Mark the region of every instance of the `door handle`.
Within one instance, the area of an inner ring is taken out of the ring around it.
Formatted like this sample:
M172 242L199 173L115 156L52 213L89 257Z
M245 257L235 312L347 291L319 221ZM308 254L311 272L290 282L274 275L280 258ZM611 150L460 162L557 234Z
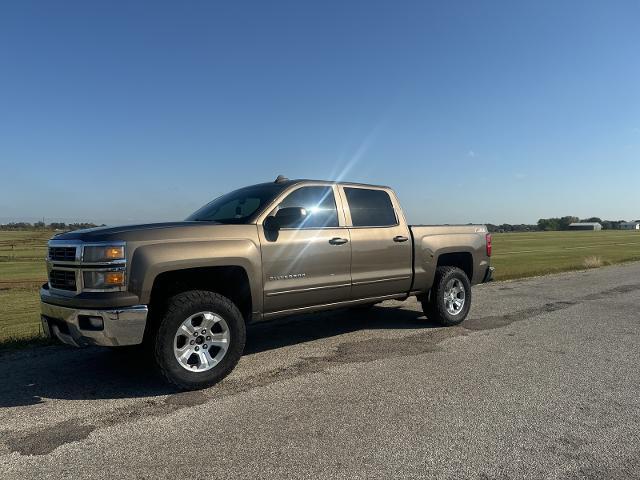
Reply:
M348 241L349 240L345 238L335 237L329 240L329 242L330 244L335 245L342 245L347 243Z
M408 240L408 237L399 235L399 236L394 237L393 240L395 242L404 242Z

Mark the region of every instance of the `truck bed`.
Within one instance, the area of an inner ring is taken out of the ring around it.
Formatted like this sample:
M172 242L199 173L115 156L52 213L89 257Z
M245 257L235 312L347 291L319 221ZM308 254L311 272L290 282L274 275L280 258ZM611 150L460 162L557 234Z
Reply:
M488 230L485 225L409 225L410 230L414 244L414 279L413 290L427 290L433 283L438 262L443 262L447 255L455 256L465 263L467 272L473 285L480 283L485 279L489 265L489 258L486 247Z

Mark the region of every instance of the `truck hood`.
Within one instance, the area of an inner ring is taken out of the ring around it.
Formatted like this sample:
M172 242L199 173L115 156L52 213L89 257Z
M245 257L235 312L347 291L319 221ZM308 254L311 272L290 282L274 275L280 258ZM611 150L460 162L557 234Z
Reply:
M118 241L133 241L164 240L174 238L198 238L211 235L216 231L220 233L221 229L237 228L237 225L225 225L212 222L182 221L180 222L170 222L90 228L66 233L55 236L52 240L71 240L87 242Z

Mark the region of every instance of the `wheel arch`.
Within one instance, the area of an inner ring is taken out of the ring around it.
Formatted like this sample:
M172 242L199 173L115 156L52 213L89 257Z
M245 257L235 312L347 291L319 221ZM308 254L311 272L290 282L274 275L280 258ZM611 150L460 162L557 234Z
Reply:
M252 319L253 305L248 273L243 267L235 265L218 266L194 267L190 268L164 271L155 277L149 300L150 310L155 313L162 309L168 299L177 294L192 290L206 290L220 294L232 301L240 311L247 324Z
M442 253L438 256L436 268L447 266L459 268L465 273L470 282L472 281L474 272L474 264L473 253L466 251L455 251L453 252Z
M180 242L165 244L143 246L136 249L132 259L129 282L130 289L139 296L141 303L149 305L152 310L160 304L163 297L189 289L203 289L217 292L237 302L245 320L249 321L262 311L261 261L259 247L249 240L223 240L210 242Z

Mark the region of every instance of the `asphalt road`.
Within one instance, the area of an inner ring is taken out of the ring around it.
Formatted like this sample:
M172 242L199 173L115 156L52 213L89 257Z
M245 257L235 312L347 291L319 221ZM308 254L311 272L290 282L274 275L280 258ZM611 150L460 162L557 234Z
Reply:
M97 349L74 350L63 347L49 347L0 355L0 479L32 478L453 478L640 478L640 263L476 287L470 318L461 327L437 328L423 317L415 301L389 302L362 316L344 311L290 319L251 328L246 355L232 375L219 386L200 392L177 393L165 388L135 355Z

